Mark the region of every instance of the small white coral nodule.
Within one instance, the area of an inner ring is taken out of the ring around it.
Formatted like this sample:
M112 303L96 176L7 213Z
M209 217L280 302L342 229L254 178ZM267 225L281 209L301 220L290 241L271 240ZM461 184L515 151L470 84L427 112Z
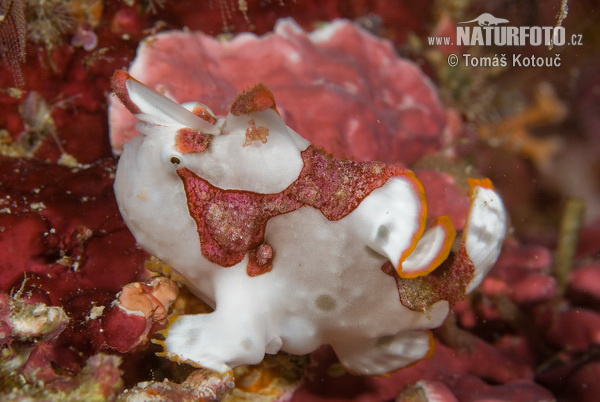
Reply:
M137 127L141 134L125 145L116 173L115 192L123 218L141 246L178 271L196 295L216 308L213 313L172 317L163 343L165 356L224 373L241 364L257 364L267 353L274 354L281 350L294 354L308 354L323 344L331 344L343 365L355 373L383 374L428 356L432 349L430 329L439 326L448 314L449 306L477 286L497 259L506 230L506 214L501 199L488 180L471 180L471 209L454 262L438 275L429 275L449 256L456 233L449 218L442 215L425 231L426 203L422 186L411 171L375 162L337 161L308 142L282 122L271 93L263 84L237 95L226 117L215 117L208 107L198 103L178 104L130 77L125 71L117 71L113 78L114 93L140 121Z

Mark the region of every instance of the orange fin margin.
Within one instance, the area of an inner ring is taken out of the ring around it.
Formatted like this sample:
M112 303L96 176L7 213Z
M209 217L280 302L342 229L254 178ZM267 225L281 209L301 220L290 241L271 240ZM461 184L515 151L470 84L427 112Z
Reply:
M430 229L437 226L441 227L445 234L444 242L434 259L422 269L408 273L403 273L401 265L398 267L397 272L400 277L408 279L427 275L439 267L448 257L452 248L453 243L457 233L449 216L444 215L437 218L432 225Z
M428 211L427 206L427 202L424 188L421 182L412 171L405 171L404 176L410 180L419 196L421 204L421 211L419 212L418 223L419 227L412 237L410 246L401 254L396 270L401 271L401 266L404 261L415 249L420 239L425 231L427 217Z

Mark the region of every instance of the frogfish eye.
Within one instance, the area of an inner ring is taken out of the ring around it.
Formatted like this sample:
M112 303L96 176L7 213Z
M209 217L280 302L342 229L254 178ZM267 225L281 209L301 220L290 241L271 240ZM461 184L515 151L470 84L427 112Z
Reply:
M178 152L170 146L164 146L160 154L160 159L163 165L167 169L172 170L176 170L185 166L187 161L185 156Z

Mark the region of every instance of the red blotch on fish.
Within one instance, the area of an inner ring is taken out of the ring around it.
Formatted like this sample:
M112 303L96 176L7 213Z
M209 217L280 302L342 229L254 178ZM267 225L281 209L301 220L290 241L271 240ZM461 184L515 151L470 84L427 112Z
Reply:
M211 136L207 134L188 128L183 128L178 130L178 133L175 139L175 146L176 150L183 154L190 153L199 153L205 151L208 147L211 141Z
M225 267L229 267L239 263L250 250L258 248L264 241L265 228L269 219L278 215L294 211L305 205L311 206L319 210L330 220L339 220L350 213L375 189L383 186L391 176L404 176L416 181L410 171L378 162L357 162L336 160L313 146L309 146L302 154L304 165L297 180L279 194L262 194L239 190L224 190L212 185L185 167L177 171L183 182L187 197L189 212L196 222L202 253L210 261Z

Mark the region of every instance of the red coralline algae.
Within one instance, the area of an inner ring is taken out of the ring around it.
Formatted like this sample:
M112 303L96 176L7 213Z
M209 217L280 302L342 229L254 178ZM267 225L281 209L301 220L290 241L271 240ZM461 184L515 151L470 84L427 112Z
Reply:
M530 275L517 283L512 289L512 298L515 302L523 304L528 303L537 303L551 300L556 296L557 286L556 281L554 278L547 275L533 274L535 275Z
M373 377L355 376L349 373L338 373L333 370L338 361L330 347L322 347L312 354L312 361L308 368L304 383L292 398L292 402L313 401L331 401L340 402L350 400L379 401L392 400L406 387L421 381L438 381L445 385L460 402L468 397L470 390L473 396L477 395L494 400L496 395L502 395L503 400L517 401L552 400L550 392L533 382L533 371L526 363L510 353L503 353L490 344L468 333L470 346L463 348L456 346L452 348L437 341L433 356L429 359L422 360L411 366L390 374L386 377ZM497 385L491 386L481 382L480 377Z
M600 344L600 314L592 310L581 308L572 308L560 313L555 317L554 322L547 335L548 339L553 343L564 349L571 351L580 352L588 350L592 346Z
M130 38L137 40L141 40L143 37L143 31L147 23L134 7L122 7L115 12L109 23L110 32L117 37L122 37L122 35L129 35Z
M569 287L570 291L575 299L600 302L600 264L596 263L591 263L593 264L585 265L573 271L570 278Z
M175 140L175 146L178 151L183 154L190 153L199 153L205 151L209 145L211 140L211 136L195 130L188 128L183 128L179 130Z
M530 381L522 380L518 380L507 384L494 386L486 384L482 379L472 376L461 376L450 385L458 400L462 402L491 401L504 401L519 402L542 401L550 401L554 400L553 395L542 387Z
M61 307L71 320L52 340L38 345L41 351L34 353L27 368L53 364L58 367L76 372L90 355L103 347L93 341L102 329L94 320L90 321L90 311L101 306L108 307L124 284L145 278L142 267L146 254L136 248L135 241L122 222L112 192L113 159L101 160L92 165L73 168L33 160L0 157L0 248L11 251L3 255L0 271L0 291L15 292L22 288L19 294L28 303L42 303L53 308Z
M282 192L277 194L261 194L239 190L223 190L212 185L186 168L176 170L183 182L187 197L189 212L196 222L203 255L209 260L224 267L229 267L240 262L248 251L259 247L263 243L266 224L271 217L291 212L305 205L319 209L329 220L339 220L354 210L373 190L382 186L392 176L403 176L410 179L422 195L422 189L409 171L377 162L357 162L336 160L313 146L309 146L302 154L304 165L298 179Z
M129 313L115 307L102 316L101 324L102 328L110 329L108 333L102 333L102 339L105 344L112 349L116 350L121 353L126 353L144 339L149 327L147 319L142 314Z
M540 275L549 273L552 262L552 255L550 250L546 247L531 245L523 245L513 239L506 242L498 260L496 264L487 277L502 281L512 286L531 275Z
M92 288L117 292L124 283L131 282L140 272L144 253L136 250L134 240L124 226L111 190L114 171L114 161L105 159L85 168L72 168L30 160L5 158L0 157L0 225L4 228L0 235L0 244L3 249L12 250L0 268L0 288L6 292L14 286L18 288L25 273L33 279L28 285L35 284L45 291L52 302L57 304L70 298L76 289ZM120 244L116 250L114 244ZM123 266L132 267L126 270Z
M494 278L488 277L483 280L481 287L482 292L486 295L491 296L499 296L504 295L509 293L509 289L508 285L504 281Z
M147 342L152 334L166 327L169 310L178 294L178 289L175 283L164 277L157 277L142 283L138 282L128 284L124 286L117 299L106 313L102 315L101 320L102 331L99 332L96 343L105 342L107 346L120 352L125 353Z
M564 394L564 400L570 400L582 402L596 402L600 393L600 383L598 379L600 375L600 362L596 361L592 361L579 367L575 372L570 375L568 379L568 385L565 393Z

